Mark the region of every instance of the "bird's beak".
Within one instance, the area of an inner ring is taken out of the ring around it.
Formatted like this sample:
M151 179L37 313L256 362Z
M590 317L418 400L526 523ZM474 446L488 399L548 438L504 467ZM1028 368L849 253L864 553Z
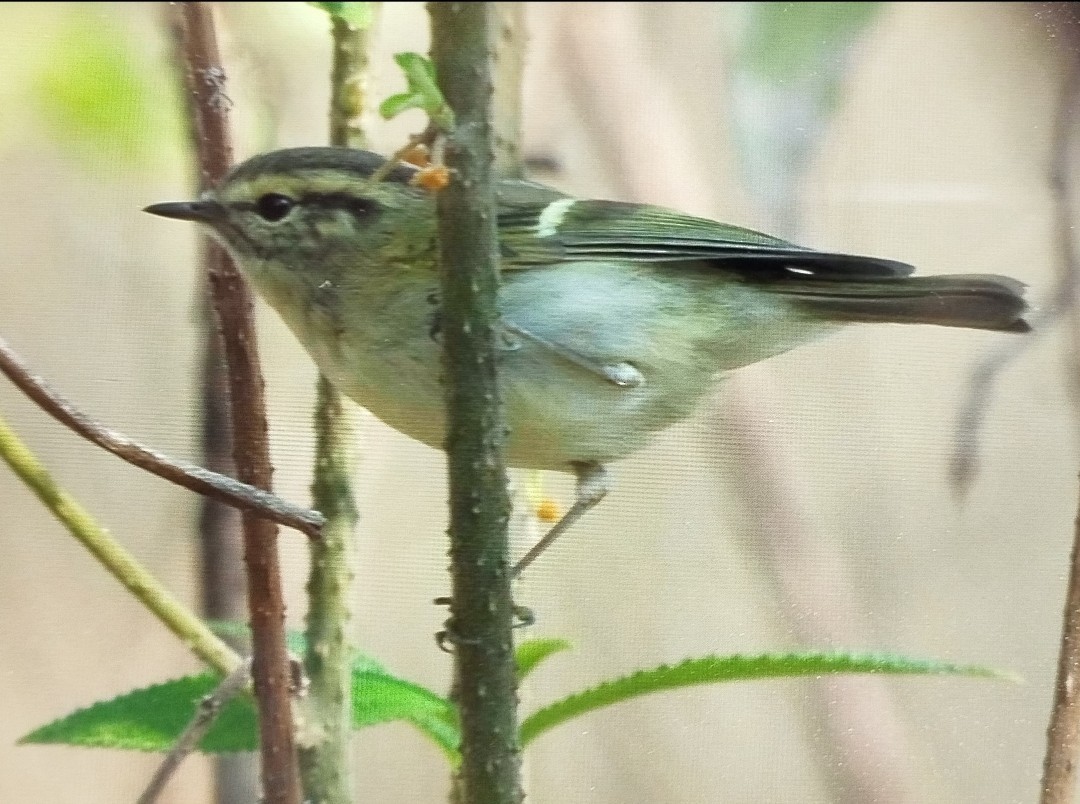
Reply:
M155 204L144 208L144 212L167 218L214 224L222 220L225 216L225 208L216 201L205 200L188 202L172 202Z

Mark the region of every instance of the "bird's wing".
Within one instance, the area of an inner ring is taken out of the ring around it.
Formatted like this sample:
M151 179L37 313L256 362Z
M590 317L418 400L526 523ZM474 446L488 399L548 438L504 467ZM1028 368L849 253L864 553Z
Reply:
M753 230L686 215L655 206L608 201L576 200L541 185L524 182L504 182L499 192L499 229L503 268L524 269L577 260L602 260L646 262L706 261L737 272L750 281L865 279L908 276L914 269L910 265L890 260L809 250Z

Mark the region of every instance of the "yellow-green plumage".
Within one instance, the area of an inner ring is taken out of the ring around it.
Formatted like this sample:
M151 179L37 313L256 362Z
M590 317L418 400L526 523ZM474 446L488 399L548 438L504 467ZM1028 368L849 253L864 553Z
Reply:
M689 415L724 372L773 356L851 321L894 321L1024 331L1022 289L1013 279L991 276L910 277L911 268L898 262L810 251L763 234L648 206L575 200L538 184L508 181L500 189L500 243L502 254L500 372L510 432L506 456L512 466L565 470L619 459L639 449L653 433ZM443 445L443 388L440 383L439 308L433 197L408 184L412 169L397 167L384 182L370 181L381 159L365 152L315 148L276 152L249 160L200 202L151 206L152 213L207 222L334 385L389 425L436 448Z

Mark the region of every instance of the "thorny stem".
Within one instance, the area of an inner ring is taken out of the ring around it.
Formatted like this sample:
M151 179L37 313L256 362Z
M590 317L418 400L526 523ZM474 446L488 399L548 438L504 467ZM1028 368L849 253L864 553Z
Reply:
M351 652L348 638L349 600L353 576L351 557L355 551L356 512L351 485L353 432L350 413L343 397L323 376L318 377L315 413L316 452L312 492L315 506L328 517L320 542L311 542L306 639L305 670L310 685L303 705L304 729L300 736L300 766L305 797L321 804L349 804L353 799L348 751L352 719ZM365 143L362 121L367 90L371 29L356 29L339 16L332 16L332 58L330 121L330 144L339 147L362 147Z
M262 787L265 804L298 804L300 796L291 712L289 663L283 625L285 616L277 542L277 526L271 521L246 511L243 517L244 558L247 571L248 603L253 649L252 673L259 714ZM269 455L263 381L257 351L250 292L231 261L221 248L213 247L208 260L211 299L221 327L223 349L227 365L234 438L234 459L240 480L269 491L272 471ZM232 163L231 144L226 113L229 106L210 5L202 2L170 4L171 19L179 43L189 101L200 174L200 187L213 186L222 180Z
M432 2L428 6L432 24L432 57L441 91L455 114L456 125L445 141L445 161L452 174L451 184L437 195L437 206L447 403L450 500L451 620L447 627L456 662L454 696L461 715L461 761L455 794L470 804L516 804L522 800L516 714L516 681L512 635L513 610L507 534L510 507L503 454L505 427L496 373L494 327L497 320L498 253L495 214L493 132L491 123L492 77L489 53L492 4Z
M521 179L525 177L524 162L522 155L522 86L525 63L526 43L525 2L493 2L494 15L493 24L489 27L494 65L493 127L494 131L495 168L500 177Z

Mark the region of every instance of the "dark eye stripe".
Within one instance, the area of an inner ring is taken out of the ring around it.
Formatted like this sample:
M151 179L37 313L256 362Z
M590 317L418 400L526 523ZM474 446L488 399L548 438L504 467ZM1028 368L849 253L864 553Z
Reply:
M372 199L351 195L347 193L311 193L303 196L300 200L301 204L329 209L342 209L349 212L359 219L371 216L381 211L381 205Z
M315 207L326 209L339 209L347 211L359 220L369 219L381 211L383 207L379 202L370 199L343 193L310 193L294 201L298 206ZM259 212L259 205L254 202L235 202L230 205L234 210Z

